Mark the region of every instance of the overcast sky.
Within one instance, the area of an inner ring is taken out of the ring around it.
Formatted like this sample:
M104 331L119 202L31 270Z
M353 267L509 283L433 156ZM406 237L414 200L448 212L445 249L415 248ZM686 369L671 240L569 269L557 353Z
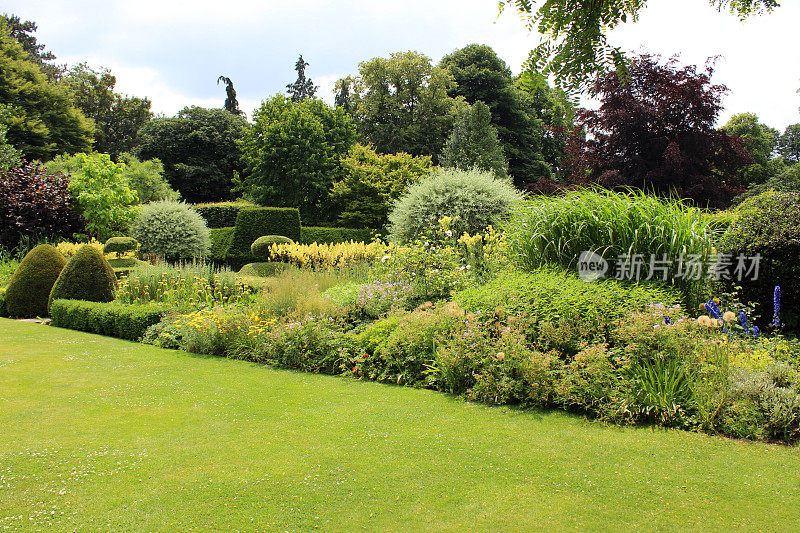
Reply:
M224 87L215 85L219 74L233 79L241 107L249 116L262 99L284 90L295 78L293 67L300 52L310 64L306 72L320 88L318 95L331 102L333 82L344 75L357 73L358 62L397 51L419 50L436 61L451 51L473 42L491 45L516 74L539 37L526 31L513 11L498 17L496 0L410 0L388 2L372 0L212 0L4 0L2 10L39 23L38 37L63 63L86 61L94 67L107 66L117 77L117 91L151 98L155 112L171 115L187 105L221 107L225 97ZM704 0L650 0L638 23L625 25L613 33L612 41L627 50L652 52L668 56L678 53L683 63L703 65L709 56L720 56L713 81L729 87L720 124L732 114L747 111L757 113L763 122L779 129L800 121L800 31L800 1L788 0L772 13L741 22L733 15L719 13Z

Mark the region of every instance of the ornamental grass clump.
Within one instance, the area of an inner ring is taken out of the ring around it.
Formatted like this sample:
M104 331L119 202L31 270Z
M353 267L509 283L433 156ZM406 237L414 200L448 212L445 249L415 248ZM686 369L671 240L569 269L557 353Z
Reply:
M619 258L641 256L643 261L641 272L642 279L650 276L657 280L665 278L683 289L689 289L701 282L675 278L680 259L695 259L699 265L706 265L712 253L712 230L702 212L678 200L664 200L633 191L622 193L599 190L577 190L560 197L536 196L528 199L506 227L512 256L523 269L532 270L544 265L557 265L567 269L576 269L579 256L586 251L590 251L613 263ZM665 277L662 271L650 271L650 257L660 261L665 258L670 263ZM615 276L612 269L606 276ZM700 273L702 278L706 273L704 268Z

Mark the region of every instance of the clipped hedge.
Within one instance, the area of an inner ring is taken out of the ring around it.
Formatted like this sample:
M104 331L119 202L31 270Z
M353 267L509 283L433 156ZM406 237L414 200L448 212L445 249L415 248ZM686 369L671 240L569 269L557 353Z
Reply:
M210 233L211 245L209 257L212 261L221 263L225 261L229 249L233 238L235 227L223 227L219 228L209 229Z
M274 244L294 244L293 240L287 237L279 235L266 235L260 237L253 242L251 246L251 253L253 257L261 259L269 259L270 251L270 247Z
M6 290L5 299L6 311L10 317L20 318L30 318L47 316L48 301L51 290L67 262L63 255L55 248L48 244L42 244L33 248L23 259L14 273Z
M136 251L139 245L139 244L133 237L110 237L105 243L103 249L103 254L116 253L121 255L127 252Z
M192 207L206 220L208 227L212 229L230 227L235 225L239 211L245 208L254 208L259 207L255 204L244 201L237 201L233 202L224 202L197 204Z
M323 244L334 244L353 241L358 242L371 242L376 233L372 230L367 228L322 227L310 227L302 226L299 244L310 244L314 243Z
M294 241L299 241L301 230L299 210L292 208L281 208L265 207L263 208L250 208L240 210L237 218L234 232L226 258L230 263L244 260L248 262L251 257L251 246L256 239L264 235L279 235L288 237Z
M58 299L54 301L51 306L52 325L59 327L136 341L142 337L146 329L160 321L165 312L164 308L156 304L141 305L135 304L128 305L115 302L108 303Z
M114 293L116 286L116 278L113 268L98 250L90 245L83 245L67 263L62 270L53 286L49 296L48 309L55 300L61 299L94 301L99 302L109 302L114 300Z

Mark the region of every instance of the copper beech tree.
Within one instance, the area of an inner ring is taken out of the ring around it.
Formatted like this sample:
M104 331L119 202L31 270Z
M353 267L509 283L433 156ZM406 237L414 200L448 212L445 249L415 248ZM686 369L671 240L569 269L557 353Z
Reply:
M587 141L572 156L585 164L585 183L595 183L610 189L636 188L664 196L674 195L691 201L696 205L718 208L727 207L734 196L742 191L736 180L736 171L751 160L741 140L715 128L715 123L722 108L721 98L727 90L725 86L711 83L713 68L709 65L702 72L693 66L679 66L675 57L663 63L653 56L643 55L631 60L627 76L623 78L613 70L598 76L590 89L590 94L602 103L597 110L580 110L577 117L587 133Z

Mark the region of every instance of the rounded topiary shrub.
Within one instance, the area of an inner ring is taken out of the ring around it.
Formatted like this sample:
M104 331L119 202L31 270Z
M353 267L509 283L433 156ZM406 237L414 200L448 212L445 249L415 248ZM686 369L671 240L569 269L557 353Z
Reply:
M403 196L397 200L389 217L391 226L390 235L392 240L402 242L411 240L428 230L438 225L438 221L444 217L454 218L451 228L456 236L468 231L472 234L481 232L491 225L495 225L509 218L515 205L522 201L522 196L509 182L496 179L492 173L478 170L465 171L454 169L435 169L425 179L411 186Z
M269 253L270 246L274 244L294 244L294 241L288 237L277 235L268 235L260 237L253 242L251 246L251 253L255 258L268 259L270 254Z
M742 287L740 296L744 300L758 303L763 323L772 320L774 287L779 284L782 290L781 318L790 330L800 331L800 194L792 192L769 191L748 199L736 208L737 216L720 240L718 248L722 252L734 255L734 267L737 262L736 257L741 254L751 257L761 254L758 279L736 282Z
M116 279L113 269L97 248L84 244L66 264L55 282L50 293L48 307L57 299L82 300L100 302L108 302L113 300L116 283Z
M197 212L188 205L182 202L172 201L159 201L146 204L141 207L131 229L131 236L140 243L139 254L152 254L172 259L185 259L207 257L211 246L210 233L205 221Z
M5 300L6 312L9 316L19 318L30 318L48 315L48 301L50 293L58 277L67 262L66 258L53 246L46 244L42 244L35 247L25 256L13 275L6 291Z
M119 256L127 252L135 251L138 247L139 243L132 237L110 237L105 243L103 249L103 254L115 253Z

